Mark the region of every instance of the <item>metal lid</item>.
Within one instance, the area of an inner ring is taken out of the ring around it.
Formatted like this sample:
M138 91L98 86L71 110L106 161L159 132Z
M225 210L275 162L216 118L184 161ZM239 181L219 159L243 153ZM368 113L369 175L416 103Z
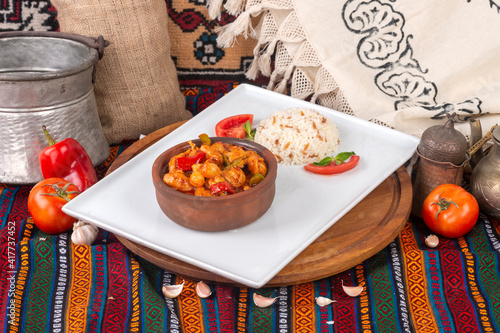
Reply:
M421 155L438 162L449 162L459 166L465 159L467 148L467 141L464 135L454 128L455 118L455 112L451 115L447 114L449 120L443 125L438 125L432 126L425 130L422 135L418 150Z

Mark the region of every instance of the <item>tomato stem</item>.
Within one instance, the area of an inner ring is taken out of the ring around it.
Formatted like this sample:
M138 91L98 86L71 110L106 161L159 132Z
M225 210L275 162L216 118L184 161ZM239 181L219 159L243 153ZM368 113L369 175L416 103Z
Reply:
M67 196L70 194L81 193L78 191L68 191L68 187L74 184L70 183L66 183L62 188L57 184L47 184L42 186L51 186L54 190L57 193L44 193L40 195L53 196L57 196L62 198L69 202L71 199Z
M436 220L438 217L439 213L448 209L451 205L451 204L455 205L459 210L460 208L454 201L444 198L440 197L438 202L434 202L430 204L433 205L438 205L439 207L439 209L436 214Z

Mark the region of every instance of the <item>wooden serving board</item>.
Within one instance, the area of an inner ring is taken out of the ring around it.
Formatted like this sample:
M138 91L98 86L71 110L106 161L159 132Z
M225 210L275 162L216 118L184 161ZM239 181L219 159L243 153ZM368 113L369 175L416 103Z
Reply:
M400 167L349 212L326 231L268 282L265 287L272 287L290 285L313 281L339 273L355 266L384 248L397 236L406 223L411 211L412 195L412 187L410 178L405 168ZM172 273L198 281L237 285L238 284L228 279L161 253L117 235L115 236L131 251L158 266ZM118 156L107 172L109 174L151 145L180 126L183 122L168 126L156 131L136 142Z

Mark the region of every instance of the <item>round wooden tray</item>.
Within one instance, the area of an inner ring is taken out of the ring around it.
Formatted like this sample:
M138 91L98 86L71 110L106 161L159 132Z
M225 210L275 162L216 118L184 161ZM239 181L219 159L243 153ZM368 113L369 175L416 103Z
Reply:
M290 285L313 281L339 273L355 266L384 248L397 236L407 221L411 211L412 195L412 187L410 178L404 167L400 167L357 205L294 259L265 285L271 287ZM233 281L192 265L173 258L117 235L118 239L131 251L158 266L172 273L196 280L202 280L208 282L239 285ZM156 131L136 142L118 156L107 172L109 174L148 147L181 125L182 122L168 126Z

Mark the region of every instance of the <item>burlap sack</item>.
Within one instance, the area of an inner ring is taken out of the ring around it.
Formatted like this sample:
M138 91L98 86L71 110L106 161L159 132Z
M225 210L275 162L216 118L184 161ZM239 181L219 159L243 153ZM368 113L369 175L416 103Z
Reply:
M168 18L165 0L151 0L138 2L130 0L51 0L58 11L58 17L61 32L70 32L93 37L101 35L112 44L105 49L104 56L98 63L95 90L98 110L105 135L109 143L118 143L125 139L137 139L140 134L147 134L172 123L187 119L192 116L185 108L185 99L180 90L175 66L170 55L170 43L167 24Z

